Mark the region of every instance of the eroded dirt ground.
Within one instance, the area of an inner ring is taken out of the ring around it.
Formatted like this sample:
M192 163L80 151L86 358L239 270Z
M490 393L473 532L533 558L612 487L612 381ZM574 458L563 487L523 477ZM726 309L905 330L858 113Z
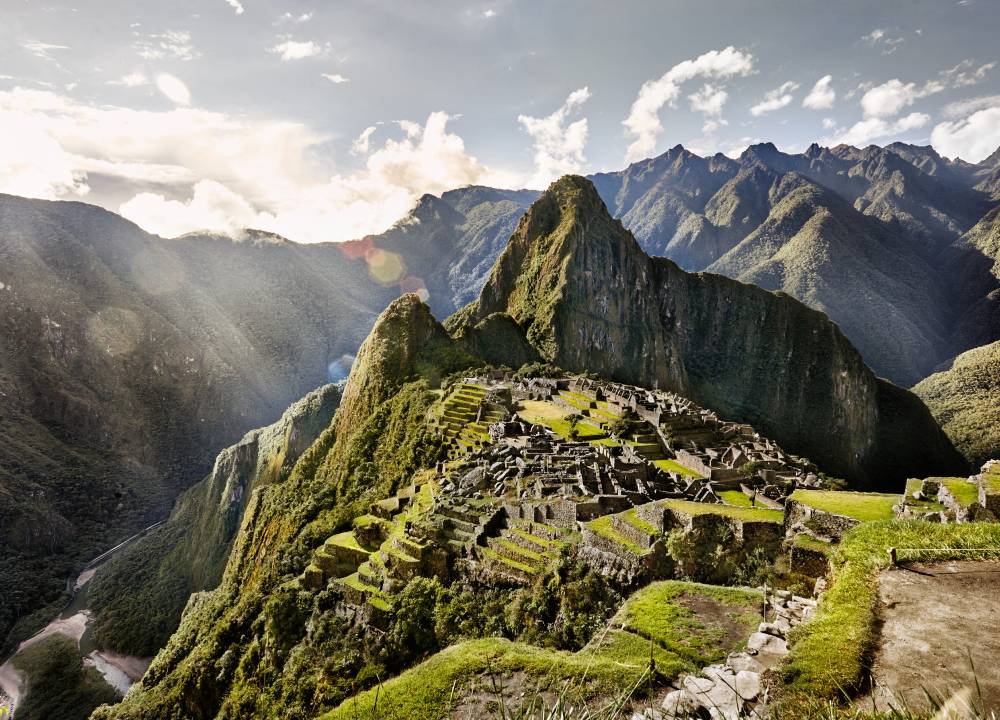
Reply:
M916 710L929 708L925 690L940 697L949 697L962 690L978 704L979 691L987 710L1000 712L1000 563L971 561L913 565L884 572L880 577L879 590L882 607L881 646L874 665L875 701L882 710L891 706ZM859 702L870 709L872 697ZM980 690L976 690L977 677Z

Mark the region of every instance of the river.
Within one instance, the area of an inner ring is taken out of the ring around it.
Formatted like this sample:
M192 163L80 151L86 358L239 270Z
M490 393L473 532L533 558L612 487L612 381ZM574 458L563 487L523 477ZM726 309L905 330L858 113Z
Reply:
M7 720L14 712L24 692L24 679L13 664L14 657L25 649L54 634L61 634L76 641L82 655L84 665L96 668L110 685L123 697L134 683L140 679L153 659L127 656L99 649L94 644L90 627L91 613L88 607L87 594L88 584L100 566L120 550L162 524L162 520L144 529L91 560L77 577L72 588L73 595L71 600L59 615L41 630L21 643L11 657L0 666L0 720Z

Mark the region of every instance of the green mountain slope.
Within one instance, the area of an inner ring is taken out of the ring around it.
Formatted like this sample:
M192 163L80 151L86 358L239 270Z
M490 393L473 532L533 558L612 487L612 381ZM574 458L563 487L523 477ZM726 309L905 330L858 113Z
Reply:
M478 298L448 321L448 327L457 333L499 312L507 315L522 328L529 343L543 359L573 371L590 371L614 379L674 390L731 417L754 424L788 448L805 455L838 474L860 481L888 486L929 467L958 469L963 463L921 403L910 394L876 378L837 327L826 318L785 294L774 294L715 275L686 273L668 260L648 257L619 222L611 218L594 188L585 178L567 177L553 184L525 215Z
M217 587L249 499L257 489L285 481L298 459L328 426L341 399L338 387L328 384L291 405L277 423L247 433L240 442L218 454L211 474L182 495L166 523L122 551L99 569L88 588L88 604L95 614L94 639L100 648L136 656L149 656L165 645L180 619L181 612L190 594Z
M396 300L379 318L359 352L334 419L296 463L288 478L252 490L219 587L193 596L176 633L155 660L142 682L120 705L97 711L94 718L162 718L257 717L268 705L300 705L299 688L318 690L321 696L344 697L348 688L336 686L338 674L361 671L366 642L365 635L330 612L339 599L335 592L306 593L294 578L307 565L314 549L338 529L367 510L367 504L392 494L398 483L442 457L441 440L425 426L426 413L437 397L430 386L442 375L462 368L475 361L451 342L446 332L414 294ZM312 614L322 621L307 630L306 619Z
M835 194L793 173L774 175L773 204L765 219L735 246L707 269L772 290L781 290L835 319L869 365L879 374L909 385L927 375L946 340L950 302L940 283L940 271L922 257L908 252L908 239L871 220Z
M356 349L378 311L399 289L385 289L370 277L363 260L350 259L336 246L299 246L263 233L249 233L240 241L210 236L189 236L169 241L149 235L113 213L78 203L51 203L0 195L0 435L0 567L16 588L0 608L0 638L19 620L22 634L42 619L29 614L47 603L60 603L72 571L107 547L165 515L179 492L206 474L216 453L251 428L271 422L295 399L327 381L329 364Z
M948 369L933 374L916 385L913 390L926 404L958 449L967 457L974 467L979 467L988 459L1000 457L1000 341L970 350L953 359Z

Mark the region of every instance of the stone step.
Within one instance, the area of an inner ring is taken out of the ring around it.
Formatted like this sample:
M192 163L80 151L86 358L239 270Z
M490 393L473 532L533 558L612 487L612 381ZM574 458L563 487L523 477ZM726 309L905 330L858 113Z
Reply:
M646 523L635 515L633 510L611 516L611 523L616 532L632 541L644 549L650 548L659 536L654 527L646 527Z
M504 576L525 583L532 582L537 573L535 569L527 565L500 554L488 547L478 547L477 552L480 560L487 568Z
M557 545L556 541L530 534L526 531L518 528L508 529L501 530L500 537L510 541L530 551L541 553L550 552Z
M520 529L530 534L552 541L559 541L562 537L563 533L559 528L543 523L527 519L511 519L510 522L511 527Z
M480 519L479 515L470 509L462 507L443 505L437 509L435 513L446 517L468 523L473 527L479 524Z
M371 562L365 562L358 569L358 576L361 581L371 586L381 588L385 578L381 570L381 566L376 566Z
M508 539L500 537L492 537L488 539L488 547L492 548L494 551L508 559L540 571L545 566L546 562L544 556L539 552L535 550L529 550Z

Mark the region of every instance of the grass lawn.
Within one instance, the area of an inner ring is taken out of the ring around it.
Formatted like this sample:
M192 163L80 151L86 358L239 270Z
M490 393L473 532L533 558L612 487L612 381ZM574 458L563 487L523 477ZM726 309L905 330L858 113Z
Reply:
M361 546L358 542L353 531L345 531L332 536L326 541L328 544L352 549L363 552L370 552Z
M817 510L849 517L863 522L889 520L895 517L891 508L901 500L901 495L894 494L868 493L797 489L793 492L790 498Z
M526 422L545 426L563 438L568 440L571 428L570 423L564 419L569 414L565 409L546 401L522 401L521 408L518 413ZM577 423L578 441L595 441L607 438L607 434L595 426L582 420Z
M912 508L916 508L925 512L939 512L945 509L944 505L935 499L928 499L926 498L919 500L913 497L914 492L920 490L922 486L922 480L918 479L909 479L907 482L904 499L905 504Z
M689 515L717 514L743 521L760 521L781 523L783 519L783 512L779 510L768 509L759 507L736 507L727 505L697 502L673 499L659 501L660 505L672 510Z
M725 491L720 491L718 494L721 500L726 504L739 507L754 507L751 502L751 500L745 493L740 490L727 490Z
M703 476L672 459L661 459L653 461L654 465L664 471L672 471L687 477L696 478L700 478Z
M866 673L866 659L875 648L877 637L878 574L889 566L888 548L926 548L920 559L975 559L1000 557L1000 525L986 523L942 524L916 520L895 520L862 525L848 532L833 555L833 583L824 595L814 620L793 629L791 639L791 651L785 673L791 700L841 699L860 685ZM953 552L957 550L981 550L981 552Z
M976 502L978 502L979 492L978 484L969 482L967 478L949 477L936 477L931 479L938 481L948 490L961 507L967 507Z
M650 657L655 659L658 684L722 659L728 652L740 648L758 620L756 613L761 599L753 592L673 581L655 583L638 591L626 602L608 629L597 634L585 648L575 653L546 649L498 638L471 640L453 645L406 672L348 700L320 718L324 720L395 720L447 717L455 701L461 697L463 686L473 678L494 675L501 684L505 673L523 672L535 681L540 689L565 690L566 697L575 703L590 699L618 697L647 677Z

